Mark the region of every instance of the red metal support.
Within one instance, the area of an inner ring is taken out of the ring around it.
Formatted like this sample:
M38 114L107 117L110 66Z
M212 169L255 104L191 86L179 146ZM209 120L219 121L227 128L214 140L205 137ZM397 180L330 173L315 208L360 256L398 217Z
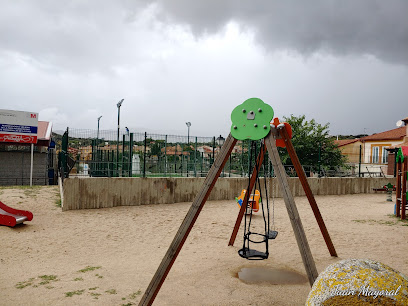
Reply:
M396 180L397 178L396 187L396 216L399 217L401 216L400 211L401 211L402 195L401 181L402 173L402 167L400 159L398 159L397 162L397 166L396 173L397 171Z
M317 204L307 180L304 170L299 160L295 150L285 127L282 125L278 127L279 133L282 138L285 142L286 148L296 171L302 186L308 199L324 239L331 255L332 256L337 257L337 254L329 234L324 222Z
M407 181L408 161L408 157L405 157L404 160L402 170L402 182L401 201L401 219L404 220L406 219L406 208L407 198L406 194L407 190Z

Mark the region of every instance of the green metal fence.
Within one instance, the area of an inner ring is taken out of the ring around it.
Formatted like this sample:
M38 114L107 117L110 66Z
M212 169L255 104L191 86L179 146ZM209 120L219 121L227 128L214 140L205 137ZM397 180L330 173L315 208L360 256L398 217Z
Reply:
M65 131L55 132L54 137L61 151L59 159L65 163L66 175L74 176L107 177L205 177L219 152L224 140L223 136L203 137L168 135L131 131L124 129L119 130L119 140L117 130L98 130L72 129ZM230 157L221 173L221 177L247 177L255 163L256 156L255 151L259 152L260 141L256 142L251 155L251 141L238 141L233 149ZM263 165L260 171L260 177L273 175L273 169L266 152ZM319 165L302 165L308 176L318 175ZM318 176L351 176L335 169L331 173L321 170ZM297 176L294 167L290 165L284 165L288 176Z

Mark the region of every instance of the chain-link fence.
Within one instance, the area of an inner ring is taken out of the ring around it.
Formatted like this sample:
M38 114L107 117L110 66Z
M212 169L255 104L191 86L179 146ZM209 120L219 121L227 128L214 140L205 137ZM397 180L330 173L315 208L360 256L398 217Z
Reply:
M100 130L68 129L68 134L65 153L70 161L69 176L114 177L206 177L225 140L222 136L214 137L193 137L134 132L127 129L113 130ZM248 177L252 171L261 142L257 141L251 148L251 141L237 141L228 160L221 173L221 177ZM361 164L351 164L343 168L326 170L318 165L302 165L308 176L365 176L381 176L385 173L381 166L366 165ZM266 152L264 161L260 171L260 176L273 176L273 169ZM57 131L53 134L57 144L61 149L63 132ZM284 165L288 176L296 176L296 171L292 165Z

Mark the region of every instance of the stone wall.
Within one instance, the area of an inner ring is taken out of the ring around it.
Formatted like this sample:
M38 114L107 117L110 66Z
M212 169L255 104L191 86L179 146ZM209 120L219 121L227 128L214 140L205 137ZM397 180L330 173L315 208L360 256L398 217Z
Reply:
M64 180L63 197L63 210L98 208L152 204L168 204L182 202L192 202L197 194L201 189L205 178L68 178ZM379 188L390 182L394 184L395 178L308 178L309 183L314 195L337 195L367 193L374 193L374 188ZM248 178L219 178L210 195L209 200L234 200L248 184ZM304 196L305 194L298 178L288 178L290 190L294 196ZM269 186L269 196L283 197L276 179L266 179ZM261 179L262 187L265 182Z

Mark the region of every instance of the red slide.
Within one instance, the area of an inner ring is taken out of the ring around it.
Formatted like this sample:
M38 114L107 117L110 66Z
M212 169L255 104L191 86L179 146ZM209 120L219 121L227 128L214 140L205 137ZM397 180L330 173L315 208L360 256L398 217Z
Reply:
M6 205L0 201L0 225L4 225L8 226L13 227L17 224L23 223L25 221L31 221L33 218L33 214L29 211L20 210L14 209Z

